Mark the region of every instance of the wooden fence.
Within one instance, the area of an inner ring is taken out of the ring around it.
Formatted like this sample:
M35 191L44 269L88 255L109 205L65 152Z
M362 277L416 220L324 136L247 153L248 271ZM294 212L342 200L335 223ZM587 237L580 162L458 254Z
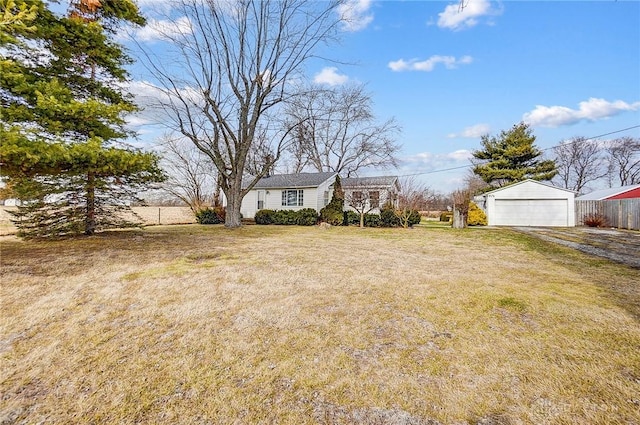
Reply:
M588 201L575 201L576 225L584 225L584 217L589 214L598 214L605 217L607 226L623 229L636 230L640 230L640 197L633 199L610 200Z

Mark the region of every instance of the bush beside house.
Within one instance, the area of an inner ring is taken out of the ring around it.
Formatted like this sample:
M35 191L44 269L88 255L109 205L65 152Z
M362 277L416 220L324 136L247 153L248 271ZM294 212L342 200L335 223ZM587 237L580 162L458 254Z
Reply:
M311 226L317 224L318 219L318 215L314 209L310 208L306 208L297 211L291 210L273 210L263 209L256 212L255 219L256 224L269 225L269 224L280 225L292 225Z
M467 221L467 226L485 226L488 224L487 217L483 210L477 206L474 202L470 202L469 207Z

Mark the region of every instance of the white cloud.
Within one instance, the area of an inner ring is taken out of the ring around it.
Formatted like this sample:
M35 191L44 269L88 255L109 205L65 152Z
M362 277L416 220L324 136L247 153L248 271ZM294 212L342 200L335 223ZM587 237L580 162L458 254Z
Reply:
M186 86L180 89L177 94L164 89L146 81L130 81L124 88L126 91L135 95L135 102L142 110L127 117L127 121L130 127L136 128L138 131L140 127L152 125L166 124L172 121L172 115L169 115L165 108L170 104L169 109L179 109L183 107L182 102L176 101L178 96L187 102L193 104L196 108L202 104L202 98L194 88Z
M314 82L318 84L326 84L332 86L340 85L346 83L348 80L348 76L338 73L336 67L324 67L319 73L314 76Z
M490 126L487 124L477 124L472 126L467 127L460 133L452 133L447 136L449 138L479 138L484 135L490 133Z
M591 98L578 104L578 109L574 109L564 106L550 106L536 105L535 109L523 115L523 121L533 126L548 127L556 127L574 124L582 120L594 121L611 117L627 111L635 111L640 109L640 102L635 102L630 104L620 100L610 102L604 99L598 98Z
M152 19L148 20L147 25L134 31L133 37L138 41L147 42L171 38L176 36L194 33L191 22L189 18L184 16L174 20L158 20Z
M492 8L489 0L464 0L463 8L459 2L446 6L445 10L439 14L437 25L442 28L447 28L453 30L459 30L472 27L478 24L479 18L483 16L499 14L498 10Z
M447 56L435 55L424 61L420 61L416 59L412 59L408 61L401 59L394 61L388 63L388 67L395 72L408 71L420 71L429 72L433 71L438 64L443 64L448 69L454 69L461 65L469 64L473 62L473 58L470 56L464 56L458 59L452 56Z
M442 170L468 162L472 155L471 151L464 149L446 153L435 154L428 152L424 152L402 158L400 163L404 167L408 167L415 170L420 170L425 172Z
M365 28L373 21L374 17L371 12L370 14L371 0L348 0L339 5L337 10L343 23L343 29L347 31L354 32L359 31Z

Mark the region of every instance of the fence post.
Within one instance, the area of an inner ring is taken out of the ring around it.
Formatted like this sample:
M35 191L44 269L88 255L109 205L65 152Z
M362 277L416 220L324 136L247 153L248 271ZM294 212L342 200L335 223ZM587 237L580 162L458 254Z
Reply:
M158 225L162 224L161 223L161 207L158 207Z
M619 200L618 203L618 229L624 228L623 227L623 215L622 217L623 211L622 204L622 200Z

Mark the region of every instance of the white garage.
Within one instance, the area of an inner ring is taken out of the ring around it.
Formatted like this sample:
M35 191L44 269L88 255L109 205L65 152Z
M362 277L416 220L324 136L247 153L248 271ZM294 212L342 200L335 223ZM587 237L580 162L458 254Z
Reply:
M500 226L538 226L569 227L575 226L574 192L547 184L532 180L527 180L489 192L475 199L487 215L489 225Z

